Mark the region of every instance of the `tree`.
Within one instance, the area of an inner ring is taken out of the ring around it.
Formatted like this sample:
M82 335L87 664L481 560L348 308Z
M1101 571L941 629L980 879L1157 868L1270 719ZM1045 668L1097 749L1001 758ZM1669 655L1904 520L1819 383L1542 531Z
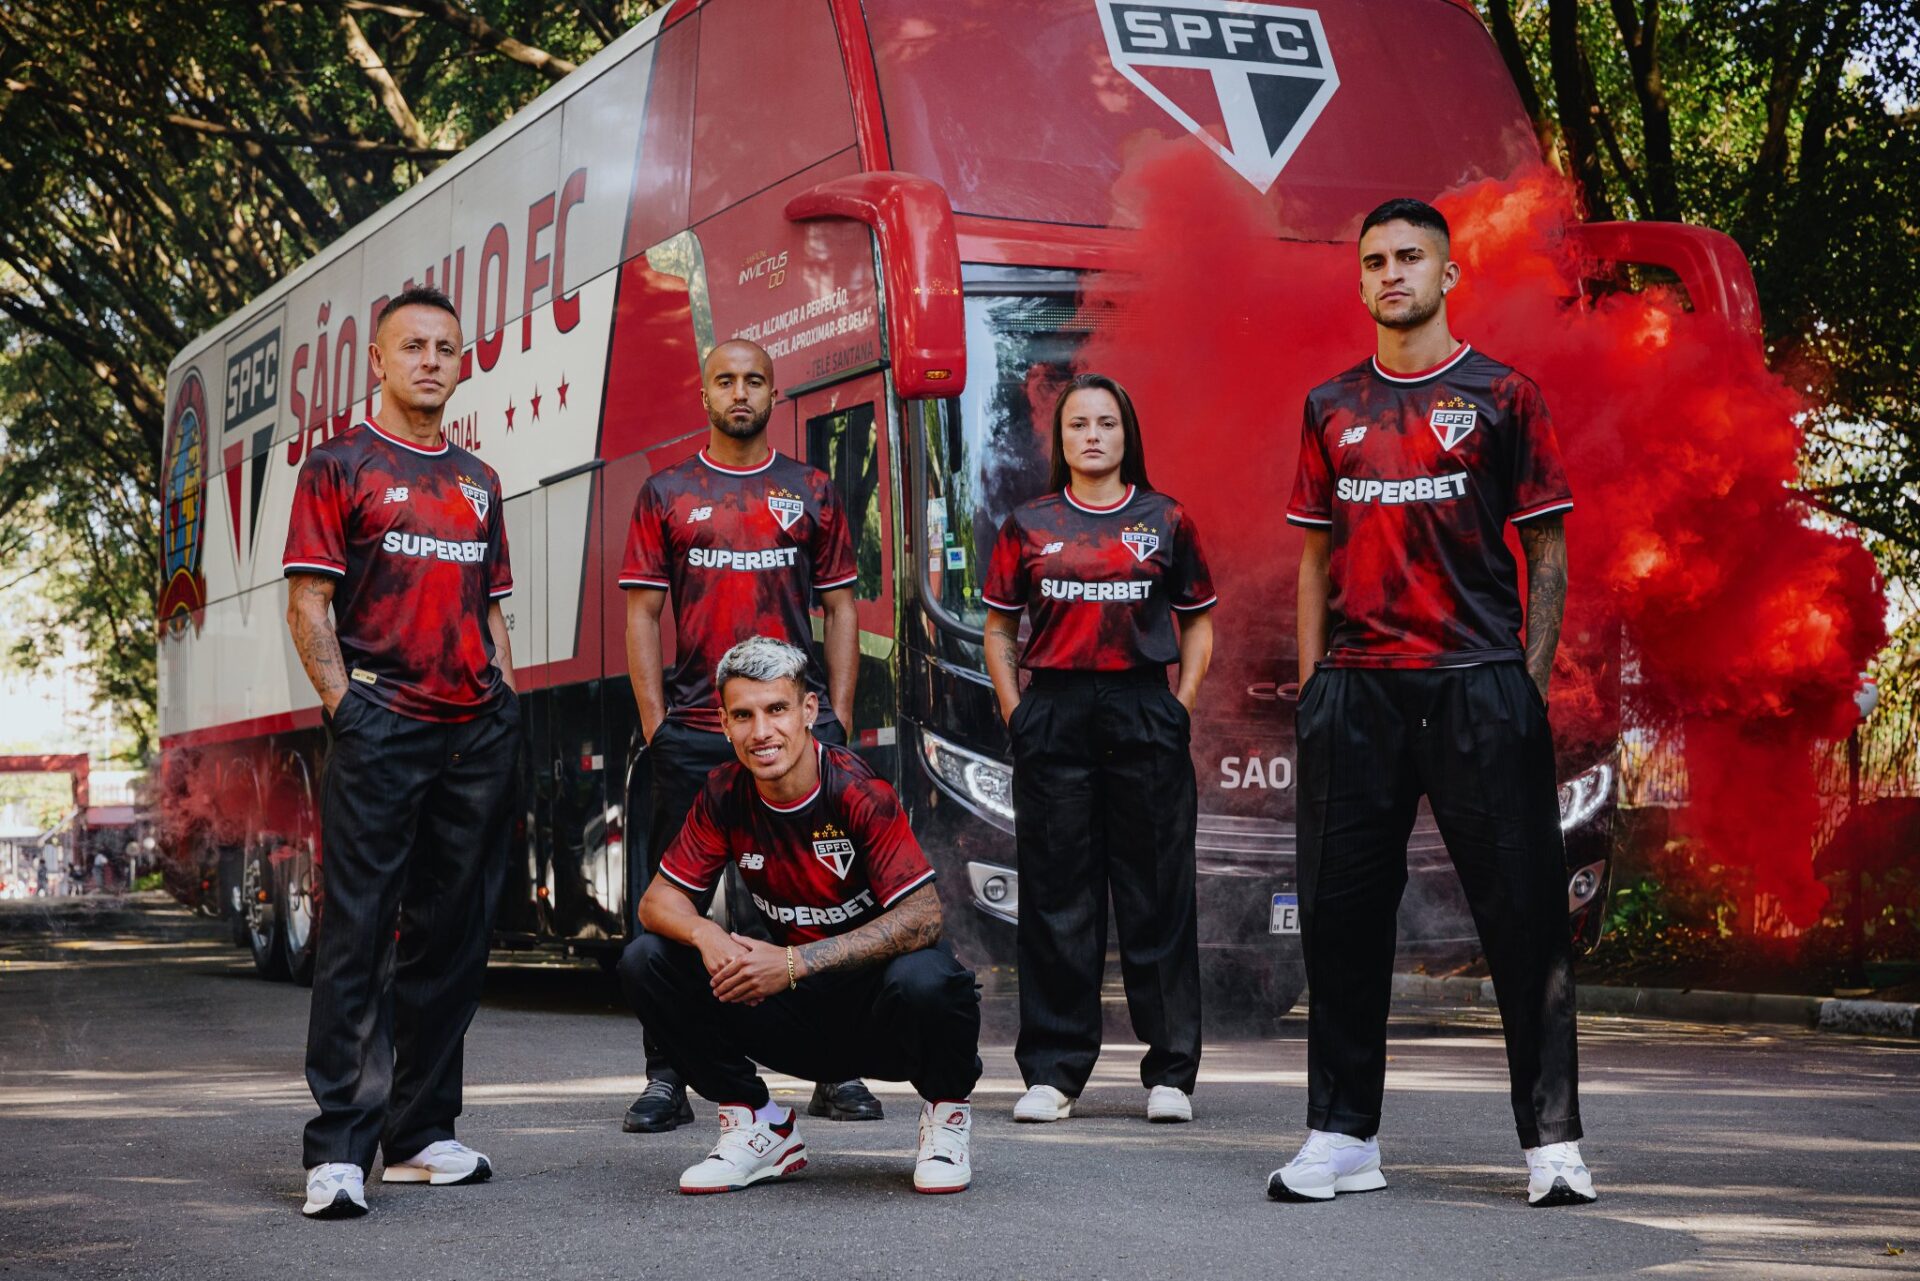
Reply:
M85 638L101 697L116 706L144 755L154 732L153 624L159 587L158 510L166 364L187 339L228 315L394 197L656 7L652 0L261 0L221 5L116 5L103 0L16 0L0 10L0 531L0 585L33 575L49 610L41 626L11 640L14 659L32 664L66 627Z

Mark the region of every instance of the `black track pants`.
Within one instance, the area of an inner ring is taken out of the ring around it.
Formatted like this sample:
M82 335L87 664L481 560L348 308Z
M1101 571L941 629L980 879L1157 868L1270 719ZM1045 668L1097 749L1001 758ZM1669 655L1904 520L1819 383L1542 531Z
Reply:
M978 1054L980 1011L976 980L944 943L894 958L883 966L809 976L794 991L778 993L755 1006L719 1001L697 950L645 933L629 944L618 967L623 988L638 1017L661 1045L679 1078L709 1102L760 1107L770 1096L752 1063L804 1080L835 1082L858 1078L910 1081L927 1101L962 1101L969 1097L983 1069Z
M1021 1021L1015 1055L1027 1086L1046 1084L1074 1097L1084 1089L1099 1054L1102 1026L1100 994L1106 956L1108 899L1111 894L1132 1027L1149 1049L1141 1064L1141 1082L1193 1091L1201 1052L1201 1015L1195 884L1196 791L1186 710L1168 688L1163 668L1117 673L1038 673L1012 718L1019 901L1017 944Z
M1544 705L1521 663L1494 663L1439 670L1321 669L1307 683L1298 706L1300 906L1309 995L1309 1126L1364 1138L1377 1133L1381 1114L1397 908L1407 877L1405 852L1420 795L1426 794L1472 911L1496 989L1505 1034L1514 1115L1523 1147L1579 1139L1576 1033L1564 848L1558 818L1553 746Z
M660 724L646 750L653 806L650 818L646 855L648 880L657 875L663 855L680 832L711 770L738 759L728 739L721 733L692 728L670 719ZM771 938L758 911L734 911L738 904L751 902L735 867L727 867L729 929L761 939ZM674 1077L668 1058L657 1040L643 1027L643 1045L647 1078ZM836 719L815 725L815 738L829 745L845 746L845 732ZM711 890L695 901L704 914L713 897ZM637 916L637 903L629 911Z
M391 1164L438 1140L451 1139L462 1102L463 1039L478 1006L518 793L516 763L521 738L519 701L513 695L472 721L447 725L405 718L349 691L333 720L334 740L325 773L321 820L322 914L318 936L306 1062L306 1076L321 1113L304 1130L304 1164L348 1162L369 1170L379 1150Z

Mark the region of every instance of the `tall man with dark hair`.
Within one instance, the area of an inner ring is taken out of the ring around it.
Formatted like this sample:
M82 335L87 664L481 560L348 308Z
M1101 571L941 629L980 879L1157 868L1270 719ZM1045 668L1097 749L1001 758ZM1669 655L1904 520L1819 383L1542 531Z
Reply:
M332 741L321 803L323 925L318 935L306 1072L321 1113L305 1127L306 1215L333 1218L365 1214L364 1180L378 1150L385 1150L385 1182L471 1183L490 1177L490 1162L453 1138L461 1105L463 1039L479 1001L494 910L507 853L520 725L507 628L498 602L513 590L498 478L490 466L444 439L441 420L458 380L462 337L454 305L439 291L413 288L392 299L376 325L370 361L382 388L380 414L312 451L299 476L283 561L293 642L321 702Z
M816 738L844 745L858 670L858 624L853 597L856 570L848 519L837 490L825 473L774 451L765 437L775 395L772 360L757 344L737 339L717 345L702 364L702 399L710 423L706 449L648 479L636 499L619 584L627 592L627 662L644 738L653 799L646 851L650 876L679 830L710 771L735 759L723 731L712 673L721 655L743 636L768 635L793 644L808 656L807 682L820 707ZM650 1033L645 1038L649 1084L628 1110L622 1127L631 1133L671 1130L694 1119L683 1083ZM881 1119L882 1107L860 1081L819 1083L808 1111L837 1120ZM674 607L677 660L671 672L663 672L660 618L669 595ZM812 637L808 605L817 591L824 612L824 664Z
M1514 1115L1529 1167L1529 1203L1554 1206L1596 1199L1581 1157L1573 986L1553 748L1545 701L1565 603L1567 561L1562 516L1573 504L1541 392L1523 375L1452 337L1444 297L1460 277L1443 215L1418 200L1393 200L1366 217L1359 240L1361 298L1377 323L1377 354L1309 393L1289 522L1306 530L1299 576L1299 882L1309 990L1309 1137L1295 1158L1269 1178L1271 1197L1304 1202L1384 1187L1378 1145L1396 909L1406 881L1405 847L1424 792L1461 879L1490 965L1505 1031ZM1503 538L1508 521L1517 525L1529 576L1524 649L1516 566Z
M630 944L620 963L620 979L637 1013L682 1078L719 1108L720 1138L710 1155L681 1174L680 1190L690 1194L727 1192L797 1173L808 1162L791 1110L773 1102L752 1061L804 1078L842 1079L862 1073L911 1081L923 1099L913 1188L922 1193L957 1193L970 1185L970 1092L980 1076L978 991L974 979L941 940L943 917L931 869L890 786L845 747L821 745L813 736L820 700L807 686L809 657L786 642L756 635L726 651L714 677L735 762L712 772L641 902L645 933ZM727 867L737 867L773 942L726 930L706 917L697 905Z

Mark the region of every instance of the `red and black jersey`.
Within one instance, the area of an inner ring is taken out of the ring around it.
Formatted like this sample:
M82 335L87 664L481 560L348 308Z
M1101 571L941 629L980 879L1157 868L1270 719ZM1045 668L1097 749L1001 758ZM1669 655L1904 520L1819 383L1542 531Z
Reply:
M910 827L896 792L850 749L819 744L819 781L811 793L790 805L777 806L760 795L753 775L737 762L718 767L709 776L682 829L662 858L660 873L687 891L701 895L714 886L728 863L734 863L779 945L813 942L867 924L935 875Z
M1435 667L1523 657L1516 562L1504 539L1504 526L1567 511L1573 503L1547 408L1533 381L1464 344L1448 361L1418 374L1393 375L1371 358L1313 390L1307 398L1297 476L1287 518L1291 524L1331 531L1329 665L1354 667Z
M1161 493L1129 486L1125 497L1111 507L1093 507L1076 500L1069 491L1047 494L1019 506L1004 522L996 540L982 597L990 608L1009 613L1028 611L1032 627L1021 664L1031 669L1109 671L1176 662L1179 647L1171 611L1202 612L1217 602L1193 520L1175 500Z
M496 703L504 687L487 623L490 601L510 595L512 586L499 480L492 468L464 449L446 443L429 450L389 435L369 420L312 450L299 473L283 560L285 575L314 574L338 580L333 602L339 644L351 678L366 696L393 712L419 720L453 722L471 719Z
M721 722L713 675L719 660L733 644L755 634L793 643L810 654L809 686L819 695L821 721L833 720L820 652L814 642L808 614L812 592L851 586L857 577L850 530L841 499L827 474L775 452L759 467L739 471L713 462L704 452L649 477L636 499L619 584L626 589L669 590L674 610L677 656L666 682L670 717L698 728L719 733Z

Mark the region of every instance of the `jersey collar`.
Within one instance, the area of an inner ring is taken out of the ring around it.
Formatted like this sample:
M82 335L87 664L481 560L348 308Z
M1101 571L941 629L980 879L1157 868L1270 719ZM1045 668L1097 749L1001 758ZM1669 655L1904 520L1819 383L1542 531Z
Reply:
M1124 496L1113 504L1106 506L1097 506L1082 502L1073 496L1070 485L1062 490L1067 502L1079 511L1095 515L1107 515L1121 511L1132 501L1136 494L1136 486L1129 484Z
M1440 363L1427 369L1409 374L1398 374L1388 371L1380 364L1376 355L1370 358L1372 370L1379 377L1391 383L1404 385L1424 382L1436 377L1453 367L1466 357L1471 348L1469 343L1462 342L1452 355Z
M718 463L709 457L706 451L703 449L698 452L698 459L709 468L726 475L737 476L753 475L767 470L778 456L777 450L770 449L768 458L761 464L750 468L738 468L726 466Z
M437 456L445 454L450 447L443 434L440 446L436 449L423 448L386 432L372 419L363 420L362 425L392 444L396 446L424 456Z
M772 811L781 814L793 814L803 810L814 802L820 796L824 782L824 745L816 740L817 777L815 786L805 796L791 803L783 804L771 801L758 789L756 780L755 791L762 804Z

